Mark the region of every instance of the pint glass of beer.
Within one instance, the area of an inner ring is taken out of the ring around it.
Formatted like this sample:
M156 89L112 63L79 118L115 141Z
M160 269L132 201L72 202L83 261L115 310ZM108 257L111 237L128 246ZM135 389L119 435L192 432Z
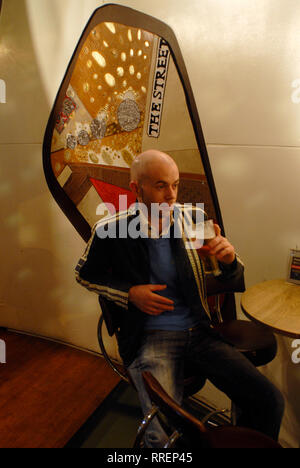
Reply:
M204 221L204 239L203 246L197 250L200 257L203 262L206 275L207 274L211 274L218 277L221 273L216 257L214 255L210 255L210 250L207 245L209 241L216 237L215 229L214 227L214 223L212 219Z

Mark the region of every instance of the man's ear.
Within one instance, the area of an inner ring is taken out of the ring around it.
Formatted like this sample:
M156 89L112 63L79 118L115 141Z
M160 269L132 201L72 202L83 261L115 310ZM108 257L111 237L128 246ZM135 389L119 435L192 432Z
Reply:
M139 187L137 182L135 181L131 181L129 185L130 188L132 192L135 196L137 199L139 192Z

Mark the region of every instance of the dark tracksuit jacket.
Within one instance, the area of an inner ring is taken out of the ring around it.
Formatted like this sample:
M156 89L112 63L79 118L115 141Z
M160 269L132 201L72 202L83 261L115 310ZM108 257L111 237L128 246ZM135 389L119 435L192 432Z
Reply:
M114 329L117 337L120 355L127 368L135 358L138 350L141 345L146 314L135 307L128 299L129 290L132 286L150 284L150 266L147 247L142 237L133 238L128 235L128 228L131 222L138 222L139 211L129 210L118 214L96 224L86 248L76 267L76 280L83 286L109 301L109 309ZM207 295L212 293L244 291L243 263L237 257L231 266L220 265L222 273L214 283L214 291L208 291L202 262L199 257L196 250L188 248L188 243L185 234L180 238L174 236L174 224L171 228L170 242L179 279L186 303L194 313L203 309L210 319L210 312L207 301ZM110 235L104 238L103 233L110 229ZM98 237L101 231L102 238Z

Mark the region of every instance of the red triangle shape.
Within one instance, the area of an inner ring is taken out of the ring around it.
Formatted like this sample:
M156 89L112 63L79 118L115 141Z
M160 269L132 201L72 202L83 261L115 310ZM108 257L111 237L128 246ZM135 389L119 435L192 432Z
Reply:
M105 204L107 204L107 208L113 215L114 213L110 204L112 204L115 208L116 212L127 209L131 206L130 205L136 201L136 199L132 192L129 190L124 189L118 186L111 184L93 178L89 178L95 188L97 192ZM127 197L122 197L122 203L120 207L120 200L119 198L121 194Z

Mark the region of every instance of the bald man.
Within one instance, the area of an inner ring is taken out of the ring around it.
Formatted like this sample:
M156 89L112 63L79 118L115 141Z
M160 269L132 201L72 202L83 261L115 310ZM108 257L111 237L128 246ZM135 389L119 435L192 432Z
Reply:
M137 200L137 205L97 224L84 254L76 268L77 282L110 301L110 309L117 334L120 355L138 391L144 415L150 411L151 403L144 387L141 374L144 370L150 371L173 398L181 404L183 397L184 372L186 364L192 365L196 373L209 379L217 387L228 395L241 411L241 423L277 439L283 412L283 399L280 393L246 358L224 340L212 327L205 292L203 265L195 250L189 248L188 244L174 235L177 219L175 214L183 208L177 202L179 179L178 167L170 156L155 150L150 150L139 155L132 164L130 187ZM239 260L231 243L222 236L219 226L215 225L216 237L209 243L210 253L216 256L221 272L220 281L234 280L243 291L243 266ZM145 447L162 448L166 441L166 436L158 421L154 419L146 432ZM114 223L116 236L102 238L99 231ZM140 236L130 236L130 222L140 226ZM128 231L126 237L119 227L127 221ZM157 205L165 207L157 212ZM156 235L152 236L154 223Z

